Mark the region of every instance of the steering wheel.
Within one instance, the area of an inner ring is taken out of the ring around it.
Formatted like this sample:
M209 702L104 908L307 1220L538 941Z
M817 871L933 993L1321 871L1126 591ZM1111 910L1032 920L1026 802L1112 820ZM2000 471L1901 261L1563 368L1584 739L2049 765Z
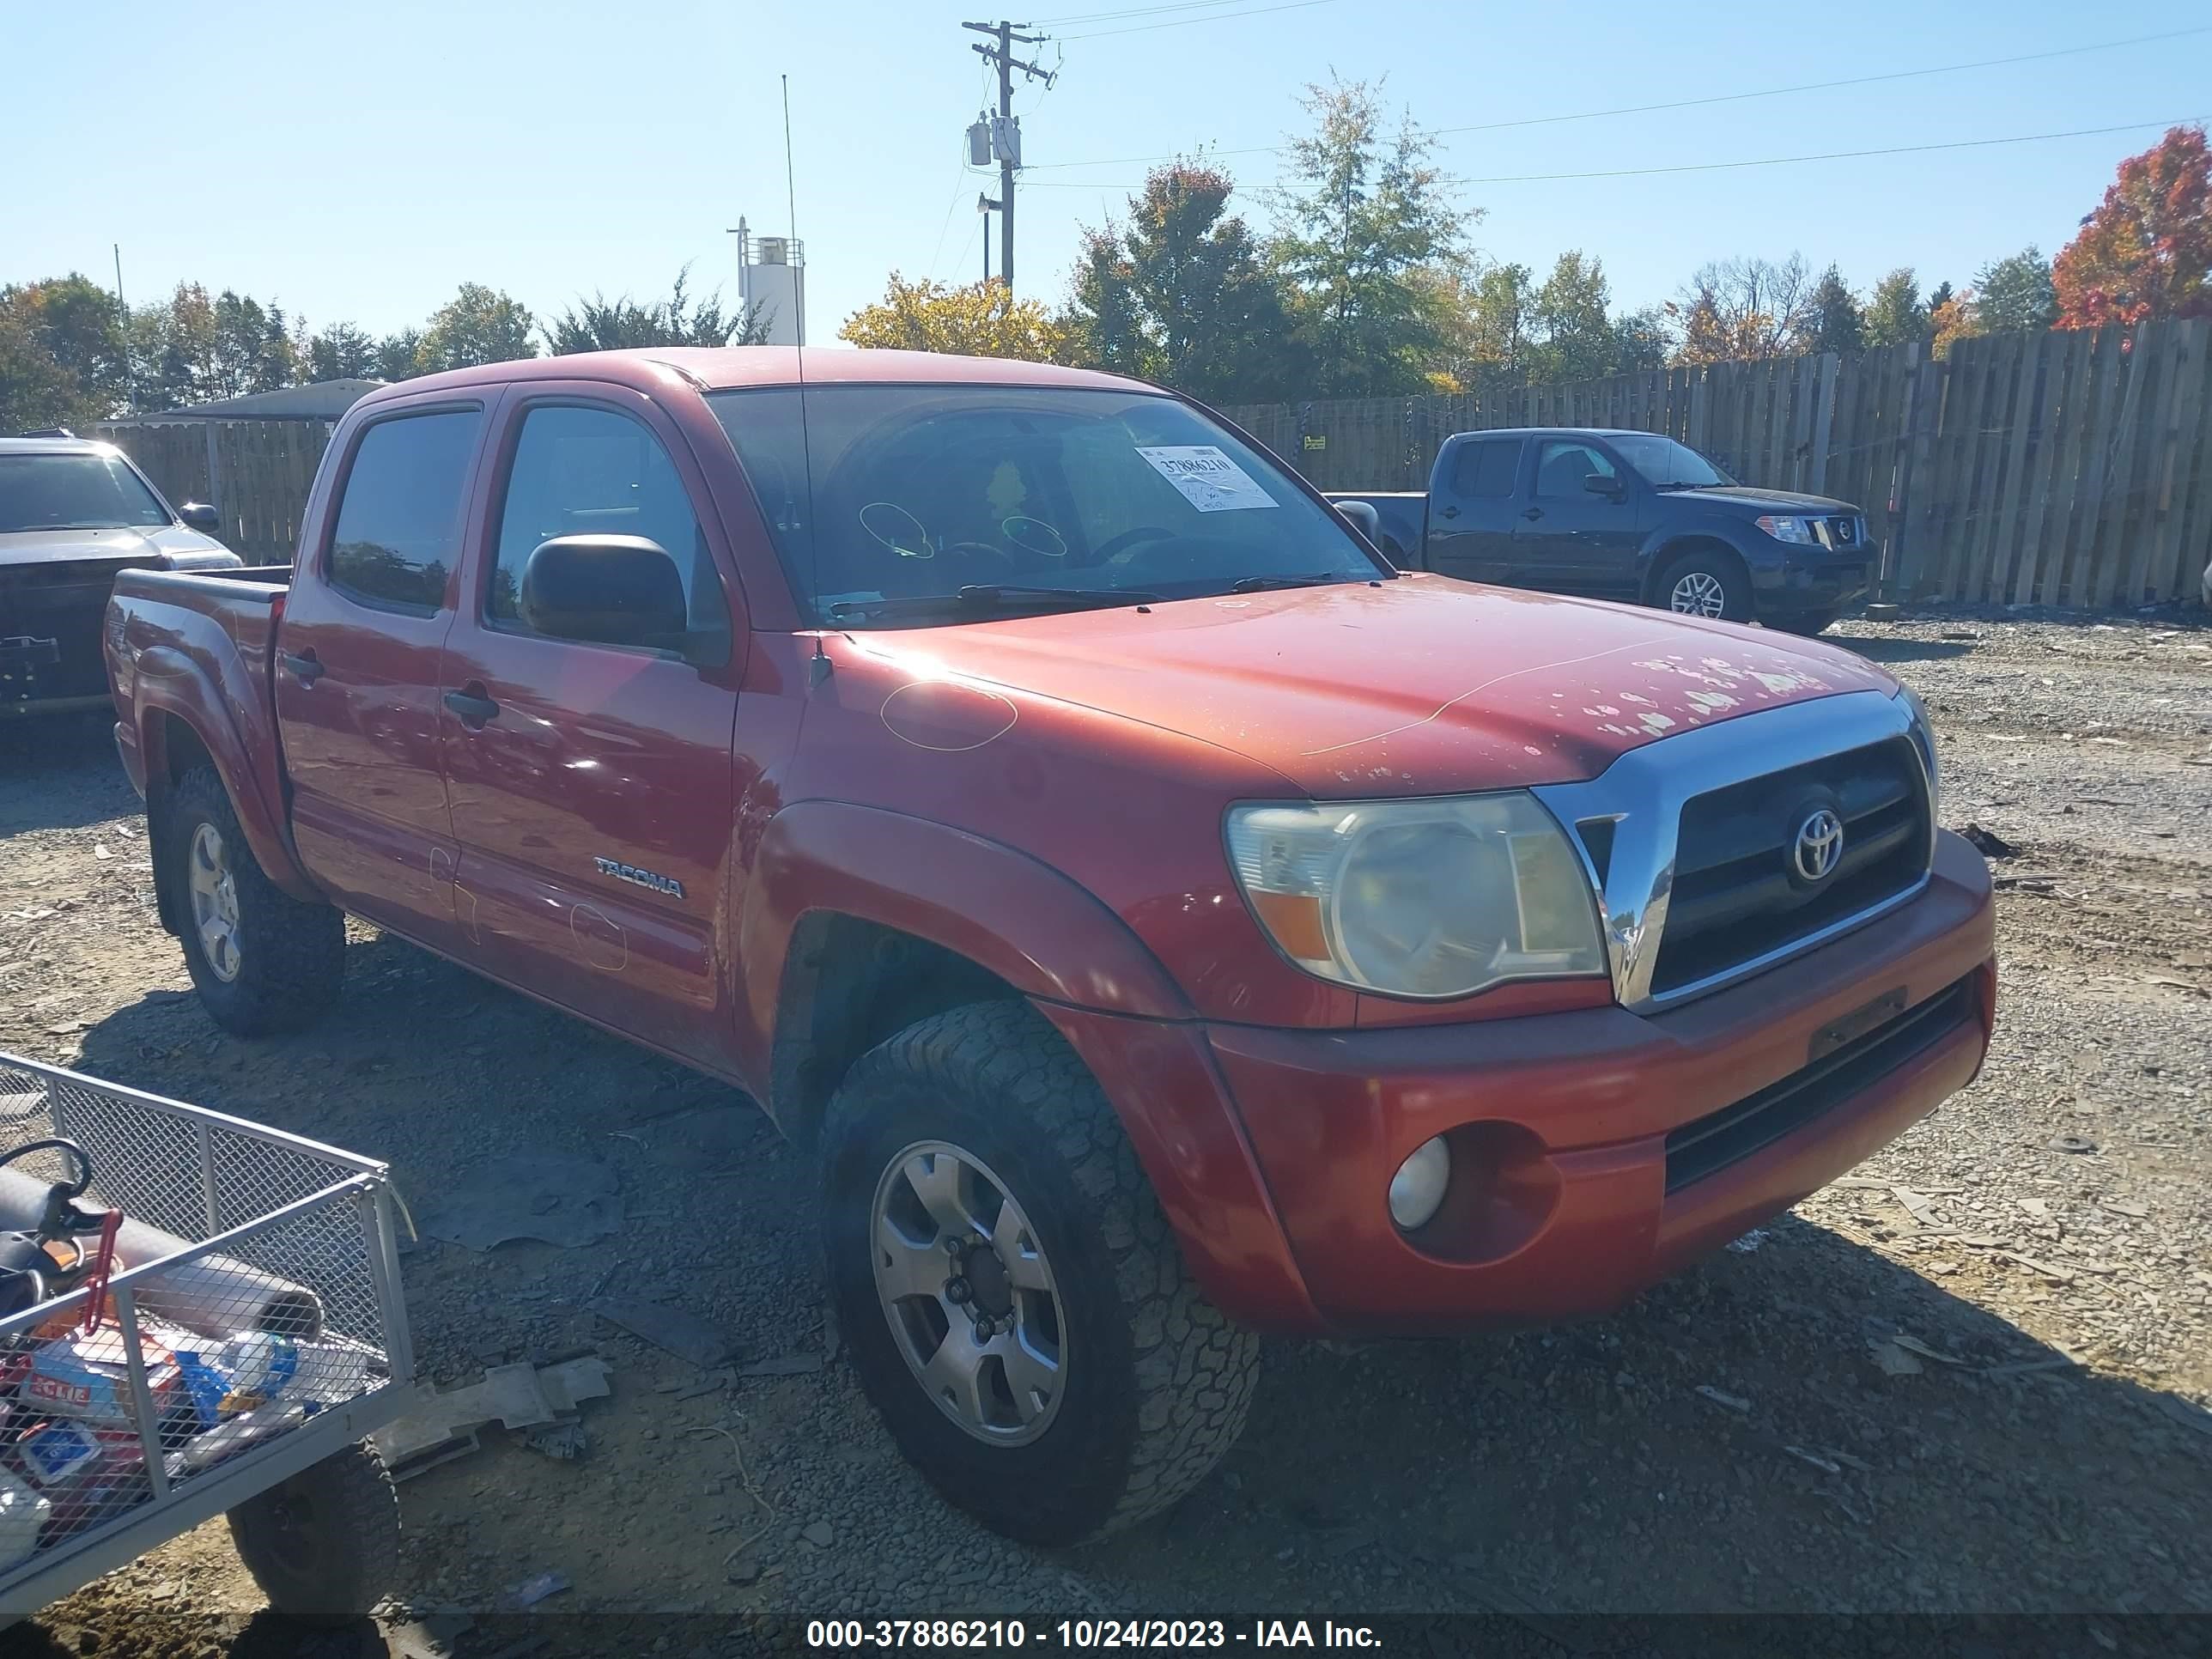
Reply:
M980 554L988 556L1010 570L1014 568L1014 561L1012 554L1004 549L987 542L969 540L949 544L943 550L947 556Z
M1152 525L1133 528L1114 536L1093 550L1091 562L1095 564L1107 562L1119 553L1142 543L1166 538L1178 533L1170 529Z

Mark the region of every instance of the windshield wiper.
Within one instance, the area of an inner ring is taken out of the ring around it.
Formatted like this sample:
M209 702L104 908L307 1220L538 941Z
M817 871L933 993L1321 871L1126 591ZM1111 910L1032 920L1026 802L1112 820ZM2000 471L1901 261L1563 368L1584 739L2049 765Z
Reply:
M1348 575L1330 574L1317 575L1254 575L1239 578L1231 584L1229 591L1237 593L1248 593L1279 589L1305 587L1340 583L1362 579Z
M837 619L914 613L973 612L976 613L1050 608L1103 608L1162 602L1163 596L1154 592L1127 588L1074 588L999 584L970 584L947 594L894 597L873 600L842 600L827 606L827 615Z

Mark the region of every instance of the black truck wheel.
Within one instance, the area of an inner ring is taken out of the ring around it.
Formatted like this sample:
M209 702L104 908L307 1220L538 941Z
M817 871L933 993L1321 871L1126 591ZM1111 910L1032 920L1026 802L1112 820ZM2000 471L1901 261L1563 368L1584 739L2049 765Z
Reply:
M227 1518L239 1556L276 1613L298 1618L342 1621L369 1613L397 1585L400 1559L400 1514L394 1485L375 1448L362 1442L321 1461L229 1511Z
M204 1005L218 1025L241 1036L259 1036L301 1029L324 1012L337 995L344 967L343 916L331 906L297 901L275 885L255 860L221 779L212 769L201 766L180 779L161 816L163 843L156 854L167 860L181 940L188 968Z
M1174 1504L1212 1469L1241 1431L1257 1376L1258 1339L1231 1324L1199 1291L1114 1110L1089 1071L1031 1007L1009 1001L974 1005L917 1022L859 1060L829 1105L823 1134L823 1221L831 1294L862 1383L899 1448L947 1500L1018 1540L1056 1547L1121 1528Z

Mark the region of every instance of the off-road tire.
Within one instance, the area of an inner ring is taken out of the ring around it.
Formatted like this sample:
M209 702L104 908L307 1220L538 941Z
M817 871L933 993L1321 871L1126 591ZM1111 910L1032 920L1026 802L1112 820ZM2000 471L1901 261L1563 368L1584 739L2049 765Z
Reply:
M1200 1292L1125 1132L1097 1080L1044 1019L1025 1003L994 1002L964 1006L914 1024L857 1060L827 1108L822 1136L823 1222L830 1285L842 1334L864 1388L903 1454L950 1502L1003 1534L1027 1543L1058 1547L1121 1529L1172 1505L1211 1472L1243 1430L1258 1373L1259 1339L1231 1324ZM872 1217L878 1177L902 1148L933 1137L965 1148L988 1164L1031 1221L1054 1273L1070 1357L1066 1391L1047 1430L1025 1444L988 1445L951 1420L927 1395L896 1343L874 1281Z
M346 1621L366 1615L398 1586L400 1565L401 1521L395 1486L382 1459L373 1445L364 1441L325 1459L230 1510L227 1517L237 1553L275 1611L293 1618Z
M1784 616L1764 619L1766 626L1803 637L1817 636L1838 621L1840 612L1826 611Z
M1753 616L1752 595L1747 573L1732 555L1709 550L1696 550L1671 559L1661 572L1652 590L1652 605L1662 611L1673 611L1671 597L1677 584L1692 573L1702 573L1717 582L1723 599L1718 619L1738 623L1747 622Z
M299 901L274 885L253 857L227 791L213 768L201 766L179 781L161 814L163 842L159 855L172 861L167 873L178 898L180 942L200 1000L216 1024L240 1036L258 1037L301 1030L325 1013L338 993L344 969L343 915L329 905ZM234 874L239 915L240 968L236 977L225 981L210 964L192 920L185 892L186 863L194 836L202 823L211 824L221 836Z

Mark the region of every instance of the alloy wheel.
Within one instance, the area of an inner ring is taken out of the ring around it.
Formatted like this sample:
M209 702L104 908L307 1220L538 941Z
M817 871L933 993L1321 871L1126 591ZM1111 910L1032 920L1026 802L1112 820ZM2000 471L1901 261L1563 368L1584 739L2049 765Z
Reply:
M1718 577L1702 570L1687 572L1674 583L1670 598L1670 607L1675 613L1712 618L1722 618L1725 609L1725 591Z
M188 849L188 885L195 928L207 965L218 979L227 983L235 981L242 965L240 941L240 923L235 877L222 835L213 823L203 823L197 827Z

